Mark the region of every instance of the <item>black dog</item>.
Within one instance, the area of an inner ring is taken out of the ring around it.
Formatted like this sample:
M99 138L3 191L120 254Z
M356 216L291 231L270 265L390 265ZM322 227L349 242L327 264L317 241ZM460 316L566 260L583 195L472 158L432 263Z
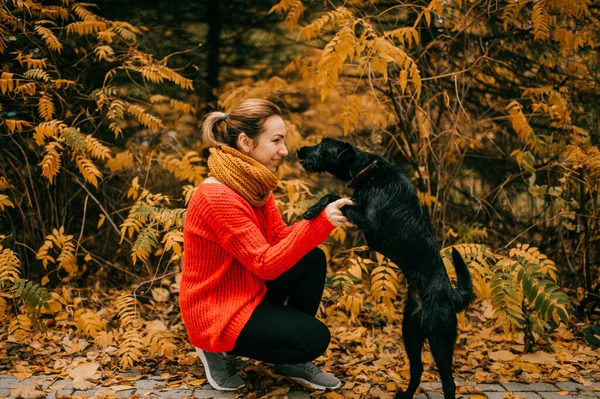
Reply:
M403 338L410 365L410 382L406 391L396 393L395 399L412 399L421 379L423 368L421 354L424 341L428 341L441 377L445 399L454 399L456 387L453 379L452 360L457 333L457 313L464 309L474 298L471 276L466 265L458 252L453 248L452 257L458 280L456 290L452 287L436 242L433 237L428 216L421 204L414 188L400 167L375 154L362 151L346 142L325 138L317 146L300 148L297 154L303 168L309 172L329 172L343 181L350 181L348 187L354 189L352 200L355 206L344 206L341 210L350 222L358 226L364 234L370 248L385 255L401 268L409 284L409 291L403 319ZM322 198L302 215L307 219L313 219L330 203L341 197L329 194Z

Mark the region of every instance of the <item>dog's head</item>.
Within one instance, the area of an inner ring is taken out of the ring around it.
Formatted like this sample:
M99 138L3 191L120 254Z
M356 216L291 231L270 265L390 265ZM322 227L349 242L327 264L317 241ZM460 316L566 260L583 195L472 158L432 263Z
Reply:
M356 153L355 149L350 143L330 138L324 138L317 146L306 146L299 149L297 153L301 165L307 172L326 172L330 173L342 181L347 181L351 180L350 169L355 161Z

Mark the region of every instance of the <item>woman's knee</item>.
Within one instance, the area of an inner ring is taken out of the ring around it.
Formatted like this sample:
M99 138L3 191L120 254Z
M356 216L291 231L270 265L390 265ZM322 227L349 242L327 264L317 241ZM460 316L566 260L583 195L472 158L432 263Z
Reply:
M314 319L314 323L311 323L310 330L305 337L305 347L307 362L315 359L322 355L326 351L331 339L331 335L327 326L318 320Z
M327 266L327 261L325 253L321 248L317 247L308 253L305 257L306 263L311 265L311 269L314 273L315 270L321 271L325 274Z

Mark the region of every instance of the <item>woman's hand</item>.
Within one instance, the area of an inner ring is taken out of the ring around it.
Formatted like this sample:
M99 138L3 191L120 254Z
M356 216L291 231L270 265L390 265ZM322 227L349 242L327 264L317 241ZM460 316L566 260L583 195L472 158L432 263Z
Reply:
M354 224L350 223L346 217L342 214L341 208L346 205L351 206L355 204L348 198L342 198L335 201L326 206L324 210L328 219L334 226L339 227L344 225L350 227L356 227Z

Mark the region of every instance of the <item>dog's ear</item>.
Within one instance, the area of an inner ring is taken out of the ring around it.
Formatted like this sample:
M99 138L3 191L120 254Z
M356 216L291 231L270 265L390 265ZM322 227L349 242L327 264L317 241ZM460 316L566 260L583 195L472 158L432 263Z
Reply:
M338 154L337 159L339 160L346 161L354 159L355 155L355 151L353 146L350 143L344 142L341 150Z

